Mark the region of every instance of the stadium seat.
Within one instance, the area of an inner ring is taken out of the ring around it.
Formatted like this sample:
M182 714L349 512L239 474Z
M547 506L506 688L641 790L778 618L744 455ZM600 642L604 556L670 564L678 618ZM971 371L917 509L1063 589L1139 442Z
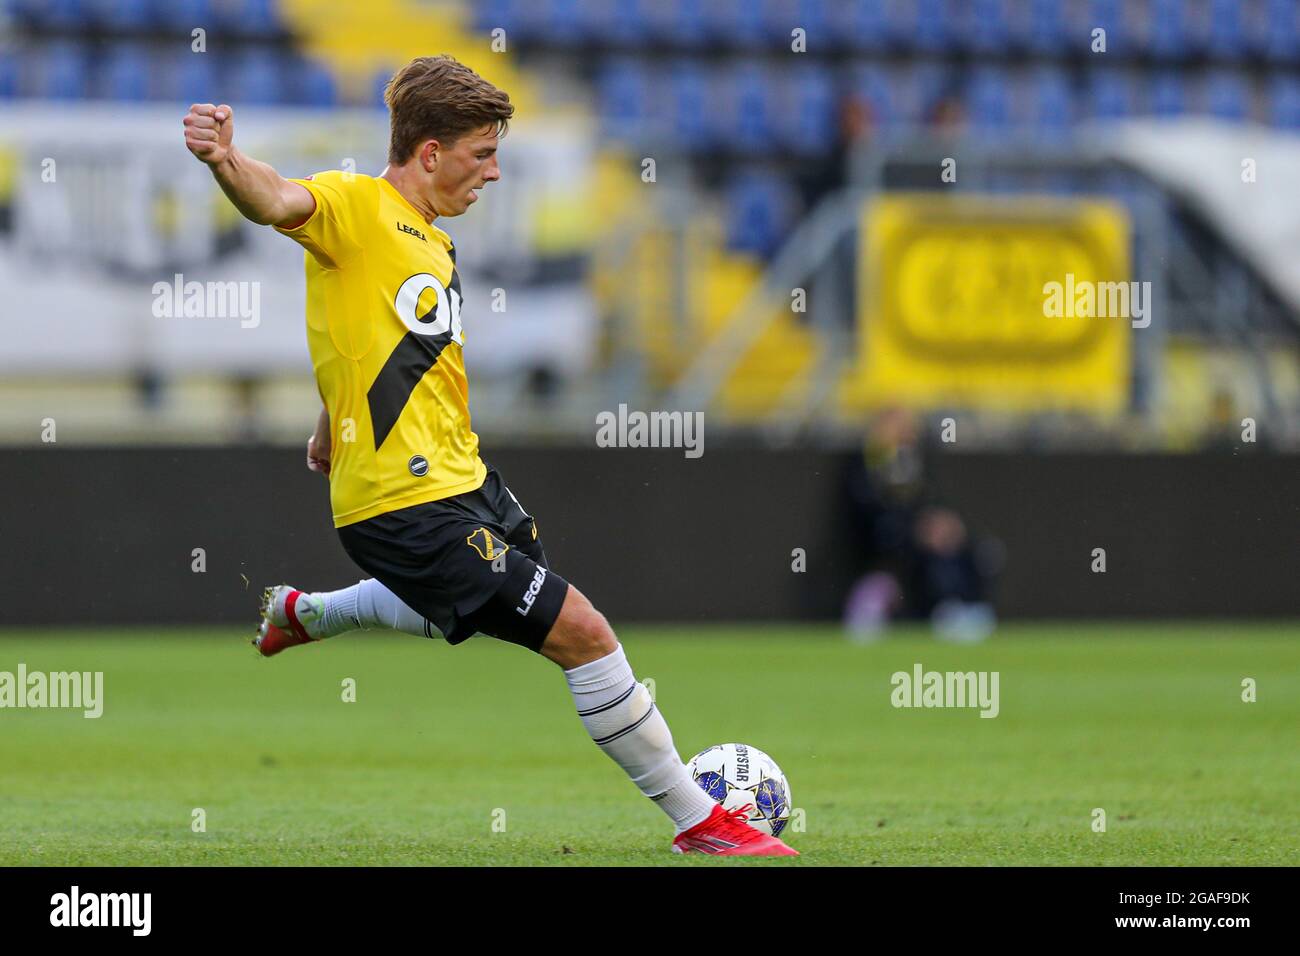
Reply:
M1070 32L1065 10L1059 0L1029 0L1028 16L1022 20L1013 21L1012 34L1024 48L1041 55L1055 54L1065 49L1071 42Z
M297 62L292 71L293 82L291 92L292 99L300 104L316 107L329 107L337 105L338 97L337 85L333 73L325 64L312 60Z
M212 0L154 0L153 15L158 27L189 31L197 27L204 27L210 32L217 27L216 16Z
M904 48L923 53L942 53L955 46L949 30L945 0L913 0L912 3L890 5L890 30L896 44Z
M990 54L1004 52L1011 46L1011 32L1008 20L1008 0L975 0L969 2L952 3L947 19L950 25L950 32L955 34L954 45L958 45L980 54Z
M600 118L605 132L616 139L633 140L641 133L643 125L648 118L651 89L645 67L639 59L630 57L619 57L608 60L599 70L597 84Z
M794 189L784 177L774 174L748 171L742 173L731 181L726 193L728 211L727 220L728 246L735 251L746 252L767 258L779 248L795 213Z
M94 92L112 99L126 101L143 101L150 97L151 64L146 50L138 43L116 44L103 62L101 79Z
M1011 99L1005 72L998 67L983 67L975 71L965 92L964 99L972 129L975 134L989 138L996 138L1005 135L1013 126Z
M829 68L817 63L807 63L792 69L783 79L781 108L777 112L780 138L787 147L797 154L808 155L824 154L835 147L838 134L838 102L834 83Z
M268 37L279 33L282 28L277 11L277 0L221 0L214 8L218 24L236 35L252 37Z
M44 29L55 30L68 30L82 25L89 17L90 13L86 0L35 0L21 4L17 15L20 20Z
M35 80L33 94L38 97L61 100L81 99L87 96L89 80L87 64L84 48L66 41L59 41L43 50L31 50L28 68Z
M241 102L259 105L272 105L282 103L286 100L280 65L280 53L258 49L254 49L244 53L233 62L227 78L234 91L233 95Z
M907 122L908 118L903 108L905 104L901 92L901 84L897 77L900 70L894 69L893 76L883 67L873 65L857 67L852 72L850 84L854 95L866 105L870 112L873 128L879 133L889 134L896 131Z
M221 93L229 91L229 85L219 83L212 57L199 53L183 52L178 54L177 85L180 100L187 103L221 102L229 97L223 97Z
M1205 44L1210 55L1225 59L1234 59L1242 57L1250 46L1243 20L1242 4L1237 0L1211 0L1209 10Z
M1265 15L1266 22L1264 51L1267 57L1276 62L1290 63L1296 59L1297 49L1297 12L1295 0L1266 0Z
M536 37L539 41L558 47L572 47L580 44L586 39L587 33L586 11L583 7L583 0L535 0L535 6L538 11Z
M1076 44L1091 43L1092 30L1099 28L1106 30L1106 56L1130 55L1136 48L1136 33L1125 11L1132 13L1132 4L1127 5L1121 0L1089 0L1084 17L1077 27Z
M1241 76L1235 73L1216 71L1206 79L1205 102L1207 113L1216 118L1232 121L1243 121L1248 117L1250 110L1250 94L1245 82Z
M711 97L711 85L704 69L693 60L681 60L671 65L667 83L671 130L678 143L690 151L697 152L709 148L715 141L714 109Z
M1091 117L1098 119L1119 119L1131 116L1136 112L1137 106L1131 79L1129 75L1110 69L1098 69L1091 72L1087 86L1088 112Z
M388 64L375 69L370 76L370 95L365 105L378 109L387 109L384 100L384 93L388 83L395 71L396 65Z
M666 3L653 4L643 0L602 0L593 4L588 14L588 28L592 35L606 43L632 50L643 43L651 31L650 14L653 10L670 5ZM700 33L699 27L683 19L680 28L680 35L684 45L694 45Z
M1279 127L1287 129L1300 129L1300 80L1289 76L1277 76L1269 84L1269 116L1272 123Z
M470 6L472 28L479 33L490 34L493 29L500 28L505 29L508 34L513 31L518 19L518 6L522 0L478 0Z
M710 0L700 5L703 9L702 22L707 42L712 46L719 46L739 50L753 50L769 46L761 18L752 15L752 3L747 0Z
M1184 115L1188 111L1185 84L1182 74L1173 70L1166 70L1156 74L1150 82L1150 97L1149 108L1151 113L1161 118L1170 118Z
M726 112L727 124L733 145L742 152L759 152L769 148L774 134L775 92L775 78L765 70L751 63L744 63L729 71L727 77L730 95Z
M154 23L154 12L149 0L93 0L93 16L96 22L114 31L123 32L140 32L152 27Z
M831 29L842 39L840 44L858 52L879 52L888 47L891 41L888 32L888 21L882 4L876 3L844 2L832 5L828 19Z
M1147 30L1148 50L1155 57L1166 60L1180 60L1194 52L1194 44L1188 34L1184 20L1184 0L1151 0Z
M0 99L8 99L16 97L19 91L18 86L18 63L15 57L0 50Z
M1042 67L1031 74L1027 85L1028 119L1033 131L1039 138L1050 141L1067 139L1077 118L1075 100L1067 75L1062 69L1053 67Z

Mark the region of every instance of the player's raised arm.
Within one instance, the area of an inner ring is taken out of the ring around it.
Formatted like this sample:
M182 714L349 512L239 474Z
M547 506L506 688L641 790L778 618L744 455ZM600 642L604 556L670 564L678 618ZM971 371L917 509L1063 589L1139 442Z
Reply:
M186 145L197 158L208 165L220 186L242 215L256 224L293 227L307 220L315 210L315 199L307 189L280 176L273 167L242 154L233 144L233 111L229 105L197 104L192 106L183 121Z

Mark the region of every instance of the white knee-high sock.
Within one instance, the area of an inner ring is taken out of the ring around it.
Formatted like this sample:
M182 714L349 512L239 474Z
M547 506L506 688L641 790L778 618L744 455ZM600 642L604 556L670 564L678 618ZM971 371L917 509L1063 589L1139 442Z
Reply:
M311 635L323 638L359 629L386 628L422 637L436 636L437 632L420 614L409 607L394 593L376 579L365 579L350 587L331 592L318 592L300 597L296 606L297 613ZM306 619L309 614L315 619L310 622Z
M645 796L652 799L674 822L679 833L708 818L716 804L692 779L675 749L669 728L645 686L636 681L621 645L607 656L564 672L582 722L595 743L624 770Z

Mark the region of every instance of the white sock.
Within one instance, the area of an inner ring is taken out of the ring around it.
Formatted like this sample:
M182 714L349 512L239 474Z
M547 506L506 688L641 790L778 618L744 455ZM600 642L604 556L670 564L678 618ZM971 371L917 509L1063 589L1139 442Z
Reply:
M675 749L669 729L645 686L636 681L620 644L607 656L564 672L582 722L591 737L603 751L622 767L638 788L672 819L679 833L705 820L717 804L693 781Z
M299 598L294 608L304 626L313 637L326 638L357 629L386 628L422 637L436 636L437 630L384 585L375 579L365 579L350 587L331 592L316 592Z

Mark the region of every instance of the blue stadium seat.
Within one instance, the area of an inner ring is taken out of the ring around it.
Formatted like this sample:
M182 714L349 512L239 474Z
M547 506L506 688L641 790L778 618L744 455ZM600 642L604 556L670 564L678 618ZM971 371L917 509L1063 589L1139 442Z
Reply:
M1043 67L1031 74L1027 87L1028 119L1036 135L1045 140L1056 141L1067 139L1077 119L1075 99L1067 76L1063 69L1052 67Z
M762 21L754 14L752 0L711 0L700 5L703 10L702 24L709 44L744 50L749 50L769 46Z
M1185 115L1188 110L1185 83L1183 76L1178 71L1169 70L1158 73L1151 81L1149 111L1158 117L1171 118Z
M715 107L712 97L711 83L705 70L693 61L685 60L674 63L670 69L667 85L670 129L678 142L690 151L703 151L716 143Z
M377 109L386 109L384 94L388 83L396 71L398 65L392 64L377 68L371 76L371 92L369 105Z
M641 132L645 122L649 117L649 107L651 100L651 89L645 67L638 58L618 57L606 61L599 70L597 81L600 117L606 133L618 139L635 139Z
M1250 45L1242 15L1242 5L1239 0L1211 0L1207 27L1206 46L1210 54L1217 57L1234 59L1244 56Z
M975 71L966 90L964 99L972 130L978 135L990 138L1003 136L1013 125L1010 91L1005 71L997 67L983 67Z
M855 68L852 72L851 87L854 95L865 103L870 111L873 126L878 132L885 133L895 132L908 121L905 111L905 103L897 70L893 75L883 67L869 65Z
M1300 129L1300 80L1286 75L1273 78L1269 86L1269 116L1273 124L1284 129Z
M823 155L834 149L838 136L838 101L832 76L829 68L814 62L795 67L784 79L783 86L785 95L782 107L778 112L780 137L790 150L799 155Z
M905 48L925 53L940 53L954 47L948 26L946 0L913 0L912 3L892 5L889 9L891 34L896 44Z
M1127 54L1133 52L1136 46L1134 33L1130 32L1128 20L1125 14L1126 9L1132 9L1121 0L1089 0L1084 18L1079 25L1080 29L1075 38L1075 43L1080 46L1091 43L1091 34L1094 29L1101 28L1106 31L1106 55L1112 57L1118 54Z
M112 99L126 101L143 101L150 97L151 64L147 51L139 44L127 43L114 46L104 60L101 82L95 92Z
M1029 0L1028 15L1025 19L1012 22L1013 33L1024 47L1038 54L1055 54L1065 49L1072 41L1064 7L1058 0Z
M274 35L280 32L282 27L278 14L276 0L224 0L213 7L218 23L230 32L241 36L262 37Z
M286 100L279 53L260 49L255 49L246 52L231 63L227 77L235 99L242 103L261 105L272 105L282 103Z
M642 44L651 31L650 22L652 11L657 7L669 6L667 0L657 5L649 3L645 0L597 0L587 15L588 28L593 35L609 43L631 48ZM680 26L680 34L685 45L693 45L701 30L684 18Z
M878 52L887 48L891 42L885 10L882 4L874 2L851 1L832 5L828 20L831 27L842 40L842 45L860 52Z
M727 189L727 238L729 247L733 250L752 253L767 258L781 246L796 210L793 186L783 177L761 172L744 172L732 180Z
M1216 118L1232 121L1244 121L1248 117L1250 110L1250 92L1243 78L1239 74L1223 71L1215 71L1206 78L1205 103L1208 114Z
M85 51L78 45L62 40L49 46L44 51L32 50L34 61L28 60L29 68L35 79L34 95L41 98L63 100L84 99L89 93L89 73Z
M477 31L490 36L492 30L499 28L506 30L507 49L516 37L523 38L527 30L524 13L521 8L528 0L477 0L469 6L472 13L472 26Z
M91 0L93 16L97 23L101 24L112 30L123 32L144 30L153 26L154 14L150 0Z
M1133 116L1137 110L1136 97L1131 76L1109 69L1097 69L1090 73L1087 86L1088 112L1091 117L1099 119L1118 119Z
M1297 51L1297 13L1295 0L1267 0L1265 9L1266 27L1265 53L1272 61L1290 63L1296 59Z
M0 99L9 99L18 96L18 74L19 70L18 63L15 57L0 50Z
M767 45L774 49L790 50L793 39L792 32L796 27L804 29L807 43L807 52L812 55L824 54L840 45L830 21L828 8L834 0L762 0L758 12Z
M156 22L161 27L185 31L187 35L193 28L200 27L207 29L210 39L213 31L218 25L212 0L153 0L153 15Z
M950 32L955 33L954 43L978 53L988 54L1004 52L1011 46L1012 38L1008 14L1008 0L973 0L973 2L954 2L948 14Z
M18 18L22 21L42 28L55 30L75 28L88 20L90 13L85 0L29 0L21 4L17 12Z
M581 0L534 0L539 14L537 18L538 37L545 42L558 46L573 46L582 43L587 34L586 12Z
M1195 52L1197 45L1188 34L1184 16L1184 0L1152 0L1150 10L1150 23L1148 33L1148 47L1153 56L1168 60L1177 60L1182 59Z
M178 54L176 76L179 99L186 103L219 103L228 99L229 85L219 83L212 56L206 53L183 52Z
M313 60L302 60L296 62L291 73L292 81L291 98L296 102L304 105L316 107L331 107L338 104L338 91L333 72L323 63Z
M742 152L760 152L769 148L775 132L774 126L776 106L775 78L761 68L751 63L743 63L729 72L730 102L728 122L733 144Z

